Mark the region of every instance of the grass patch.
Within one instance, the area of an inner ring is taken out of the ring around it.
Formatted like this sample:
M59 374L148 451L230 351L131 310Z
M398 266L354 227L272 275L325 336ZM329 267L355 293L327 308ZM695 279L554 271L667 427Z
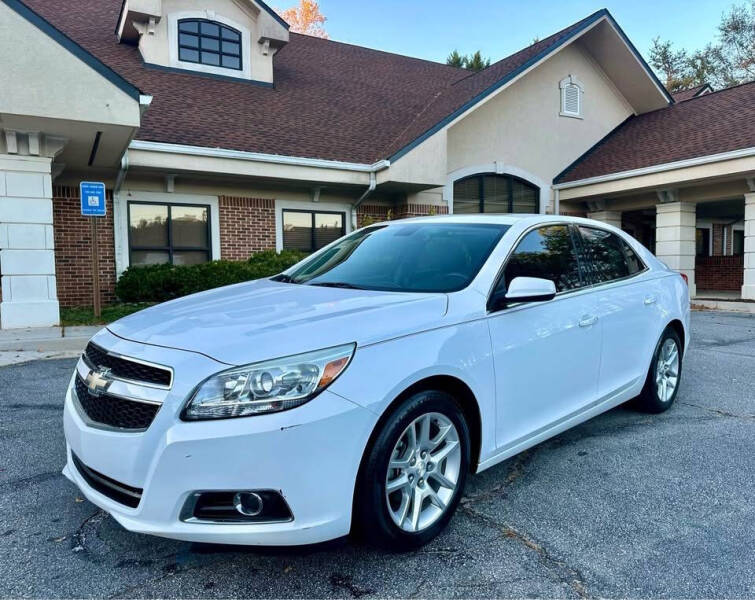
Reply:
M133 313L153 305L155 303L147 302L139 302L135 303L122 303L103 306L101 318L97 319L94 316L94 312L92 307L84 306L65 308L60 308L61 324L64 326L74 326L104 324L112 322Z

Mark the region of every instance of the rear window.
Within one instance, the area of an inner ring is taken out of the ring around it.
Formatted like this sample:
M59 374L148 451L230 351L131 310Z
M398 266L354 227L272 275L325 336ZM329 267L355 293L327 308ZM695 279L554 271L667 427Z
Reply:
M579 226L586 263L587 270L593 282L600 283L623 278L643 270L644 265L631 247L616 234L604 230L587 227Z

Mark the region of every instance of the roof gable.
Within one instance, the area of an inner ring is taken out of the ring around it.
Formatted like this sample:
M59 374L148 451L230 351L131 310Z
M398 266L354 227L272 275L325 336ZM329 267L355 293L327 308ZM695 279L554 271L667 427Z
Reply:
M436 97L401 134L387 151L390 160L395 161L433 134L445 127L525 72L602 22L607 23L625 45L652 85L660 93L661 106L674 101L607 10L602 9L578 22L497 62L485 69L456 82Z
M722 90L703 94L659 110L630 118L577 160L554 179L554 183L564 183L585 180L685 160L755 147L755 82Z

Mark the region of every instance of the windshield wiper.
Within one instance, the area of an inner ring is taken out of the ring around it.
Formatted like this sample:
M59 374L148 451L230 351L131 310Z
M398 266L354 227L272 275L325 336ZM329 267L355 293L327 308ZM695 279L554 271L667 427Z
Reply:
M363 288L354 285L346 282L315 282L308 284L313 286L330 287L348 289L356 289L358 290Z
M284 274L280 274L273 277L271 277L271 280L278 282L289 283L296 283L290 275Z

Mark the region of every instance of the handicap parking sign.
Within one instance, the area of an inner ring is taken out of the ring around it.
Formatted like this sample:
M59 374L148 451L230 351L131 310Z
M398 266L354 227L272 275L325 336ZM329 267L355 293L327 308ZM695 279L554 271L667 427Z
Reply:
M106 212L105 193L105 184L101 182L84 182L83 180L80 184L81 214L84 216L105 216Z

